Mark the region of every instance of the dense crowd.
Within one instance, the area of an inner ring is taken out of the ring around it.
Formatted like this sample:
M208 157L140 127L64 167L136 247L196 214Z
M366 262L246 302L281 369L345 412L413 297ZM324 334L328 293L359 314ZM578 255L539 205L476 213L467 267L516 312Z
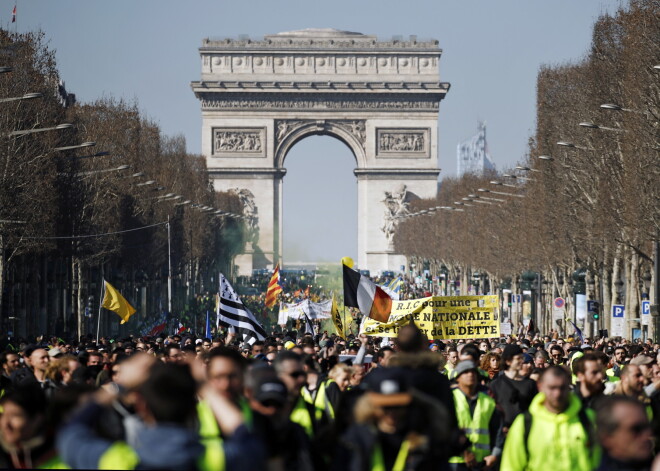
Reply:
M651 470L660 432L660 344L639 344L617 338L580 341L555 335L431 342L413 324L400 328L397 339L360 336L345 339L326 334L273 333L266 340L249 343L230 333L207 339L175 335L161 338L87 339L72 343L58 338L8 345L1 358L0 468L87 469L374 470Z

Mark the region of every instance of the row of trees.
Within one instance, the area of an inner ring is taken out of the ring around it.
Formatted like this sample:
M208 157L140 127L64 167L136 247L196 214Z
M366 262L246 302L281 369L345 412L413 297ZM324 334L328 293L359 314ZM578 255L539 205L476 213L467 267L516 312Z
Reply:
M166 311L169 253L174 281L174 316L180 318L195 307L189 303L197 293L211 288L212 276L220 270L230 271L230 261L244 244L243 206L236 194L215 192L209 182L204 157L188 154L184 138L163 136L157 124L145 117L135 104L106 97L91 103L77 104L63 91L52 51L45 46L42 32L17 35L0 30L0 66L12 68L0 74L0 297L1 331L23 335L36 333L81 334L95 330L103 277L118 287L139 310L135 324L160 311ZM117 330L115 316L105 316L104 331ZM218 216L218 209L234 216ZM80 144L94 142L95 146Z
M627 336L638 324L632 320L640 317L640 302L657 276L652 267L653 247L660 235L660 72L660 3L656 0L633 0L614 15L603 15L595 22L591 49L584 58L574 63L542 67L538 75L536 133L529 141L529 154L517 168L517 179L496 174L482 176L467 175L460 179L444 179L436 201L417 201L412 206L412 211L439 206L449 206L460 210L433 210L425 217L414 217L399 225L395 239L396 250L439 269L444 264L451 279L460 279L465 288L474 272L488 275L493 287L506 287L509 280L518 291L521 274L530 270L540 274L546 285L547 300L562 294L570 303L575 289L569 282L581 285L590 299L600 300L606 324L598 324L600 329L609 327L611 304L626 304ZM555 326L548 315L539 320L546 331ZM548 306L541 306L541 312L549 312ZM494 192L515 194L520 196L501 195Z

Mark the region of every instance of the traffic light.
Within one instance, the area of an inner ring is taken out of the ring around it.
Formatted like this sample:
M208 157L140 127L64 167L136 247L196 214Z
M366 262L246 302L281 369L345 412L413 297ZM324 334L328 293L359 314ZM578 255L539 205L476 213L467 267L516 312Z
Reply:
M600 316L599 313L595 312L593 314L593 319L594 321L598 321Z

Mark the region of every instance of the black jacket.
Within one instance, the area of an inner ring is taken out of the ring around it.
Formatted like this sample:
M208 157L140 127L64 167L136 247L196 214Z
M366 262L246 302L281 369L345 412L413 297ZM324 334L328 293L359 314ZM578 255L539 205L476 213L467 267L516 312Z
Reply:
M503 414L503 427L510 427L516 416L521 413L527 411L532 400L538 391L536 383L527 377L520 380L514 380L510 379L503 373L502 373L489 383L489 387L491 394L500 408Z

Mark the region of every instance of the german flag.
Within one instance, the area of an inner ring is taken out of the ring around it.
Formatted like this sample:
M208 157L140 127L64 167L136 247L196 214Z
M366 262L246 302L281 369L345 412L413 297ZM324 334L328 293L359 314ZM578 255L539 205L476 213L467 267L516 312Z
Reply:
M273 274L269 282L266 294L266 299L265 303L266 307L271 308L276 304L278 294L282 292L282 288L279 284L279 264L277 264L273 272Z

